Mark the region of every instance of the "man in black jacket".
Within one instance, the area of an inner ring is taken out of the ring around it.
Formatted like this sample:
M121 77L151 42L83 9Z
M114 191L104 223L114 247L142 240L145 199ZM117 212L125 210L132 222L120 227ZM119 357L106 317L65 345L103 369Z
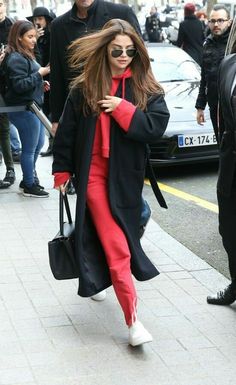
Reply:
M230 30L231 22L228 10L223 5L215 5L212 11L211 11L208 23L211 33L207 38L203 46L203 52L200 87L195 107L197 110L197 121L201 126L205 121L204 112L207 102L210 110L210 115L217 141L218 141L217 114L218 99L217 80L218 70L221 62L224 57L227 42Z
M208 296L206 301L210 304L221 305L229 305L236 301L236 52L236 44L234 44L232 52L235 54L231 55L227 55L221 64L219 71L218 83L219 87L219 135L220 145L219 152L220 156L219 163L219 171L217 187L217 194L219 209L219 230L222 237L223 244L228 256L228 259L231 282L223 291L219 291L215 296ZM234 39L236 43L235 35Z
M119 18L127 21L141 34L137 18L130 7L125 5L112 3L101 0L76 0L71 10L58 17L52 22L51 29L51 48L50 63L51 71L50 75L51 85L51 92L50 96L51 100L52 126L52 130L55 134L57 128L60 116L61 116L68 92L68 88L71 78L68 67L67 59L67 48L72 41L88 33L102 28L107 21L113 18Z
M177 41L176 45L180 47L185 51L201 66L202 60L202 52L203 48L204 34L202 24L200 20L195 16L195 5L191 3L186 3L184 7L184 20L180 23Z

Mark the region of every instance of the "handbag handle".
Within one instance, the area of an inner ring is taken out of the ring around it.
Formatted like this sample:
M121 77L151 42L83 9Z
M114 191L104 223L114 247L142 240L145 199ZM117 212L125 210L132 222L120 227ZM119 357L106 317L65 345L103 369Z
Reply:
M59 220L60 232L61 236L64 236L64 227L63 229L64 221L64 205L65 207L67 216L69 224L72 224L72 220L69 203L67 194L66 191L63 195L61 191L60 190L59 201Z

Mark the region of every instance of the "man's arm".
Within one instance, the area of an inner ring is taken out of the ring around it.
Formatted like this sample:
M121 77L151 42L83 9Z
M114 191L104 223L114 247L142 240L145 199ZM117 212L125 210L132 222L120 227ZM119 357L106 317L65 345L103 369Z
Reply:
M206 106L207 102L207 97L206 92L207 86L205 78L205 73L204 68L202 65L201 74L201 78L200 82L199 91L195 106L196 109L200 109L204 110Z

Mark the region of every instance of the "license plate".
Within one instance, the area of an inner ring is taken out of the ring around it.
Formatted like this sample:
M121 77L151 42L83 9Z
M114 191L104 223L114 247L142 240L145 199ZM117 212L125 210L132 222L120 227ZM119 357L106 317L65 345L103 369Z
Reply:
M178 135L178 147L191 147L200 146L213 145L217 143L215 134L213 133L209 133L208 134L204 134L184 135Z

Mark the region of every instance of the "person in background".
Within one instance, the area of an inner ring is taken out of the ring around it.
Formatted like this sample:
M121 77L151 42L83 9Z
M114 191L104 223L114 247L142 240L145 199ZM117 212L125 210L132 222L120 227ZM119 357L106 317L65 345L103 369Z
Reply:
M148 37L148 41L151 42L160 42L162 37L161 33L160 22L158 11L156 6L152 6L150 12L150 16L149 16L146 18L145 27Z
M196 17L199 19L202 24L202 26L205 39L210 32L209 31L207 16L205 12L201 10L199 10L199 11L195 13Z
M184 7L184 20L180 23L176 45L186 51L200 66L202 62L202 54L204 38L204 32L202 27L202 23L200 21L195 15L195 5L191 3L186 3Z
M219 210L219 231L222 237L223 245L227 253L231 283L223 290L214 295L208 296L206 301L210 304L219 305L229 305L236 301L236 239L235 235L236 227L236 138L235 134L236 122L236 40L234 35L234 42L231 54L226 56L222 61L220 66L218 79L219 101L219 170L217 188L217 194Z
M0 144L3 157L6 168L6 173L4 179L0 181L0 189L4 189L9 187L14 183L16 178L15 173L13 159L11 150L10 135L10 128L8 119L7 114L3 113L0 116ZM0 0L0 55L4 57L5 47L7 43L8 34L11 27L14 21L6 16L6 5L5 0Z
M47 8L43 7L36 7L33 11L33 15L26 18L33 23L37 29L37 36L38 34L37 42L37 46L39 50L40 56L40 64L43 66L47 66L50 61L50 33L51 23L54 18L51 13ZM44 81L48 83L48 90L44 94L43 111L49 119L51 119L50 108L50 82L49 75L44 77ZM41 156L48 156L52 155L52 149L53 139L52 135L49 135L49 146L45 152L41 152Z
M74 41L71 46L71 56L70 63L73 71L80 74L72 81L72 89L67 100L54 140L53 151L53 171L56 187L64 193L66 184L72 174L76 175L77 204L75 228L75 251L80 273L78 294L84 297L100 295L102 291L112 284L124 314L129 333L129 344L136 346L151 341L152 337L137 318L137 296L132 277L132 272L138 280L147 280L156 276L158 271L145 254L140 244L139 233L139 226L142 202L142 191L147 153L146 143L154 142L164 134L169 118L169 113L164 100L162 89L153 76L147 51L142 39L130 24L120 19L112 19L105 24L102 30Z
M5 102L9 105L25 105L30 102L35 101L39 106L43 106L43 77L49 74L50 70L50 66L41 67L35 59L34 49L36 42L36 30L34 26L31 22L24 20L18 20L13 25L9 33L8 40L8 44L6 48L5 67L7 86L7 91L5 95ZM21 166L23 174L23 179L20 184L24 196L43 198L49 195L40 184L35 170L37 158L44 143L45 131L44 127L35 114L28 110L25 111L8 113L9 120L17 127L22 145L21 162Z
M216 137L218 143L218 125L217 120L218 98L217 78L220 64L224 57L226 46L230 31L231 21L228 10L224 6L219 4L220 5L215 5L209 16L208 24L211 31L211 33L206 39L203 46L203 57L201 69L201 77L199 91L195 106L197 110L197 120L198 124L203 125L205 121L204 110L207 102L210 110L210 116Z

